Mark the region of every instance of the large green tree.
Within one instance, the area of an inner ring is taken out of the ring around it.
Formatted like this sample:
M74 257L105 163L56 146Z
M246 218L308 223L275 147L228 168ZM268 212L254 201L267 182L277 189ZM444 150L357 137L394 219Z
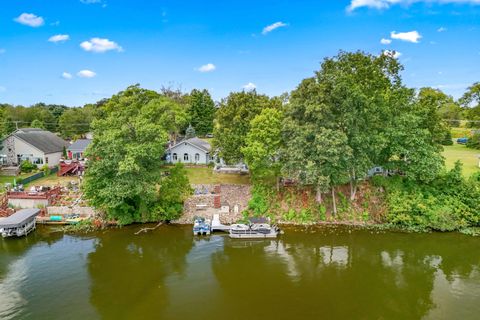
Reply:
M204 136L205 135L213 132L213 123L216 109L215 104L208 91L206 90L199 90L195 89L191 91L188 99L189 103L189 108L188 112L189 120L198 135Z
M63 138L72 139L86 133L90 131L90 126L92 119L92 115L89 109L83 108L70 108L62 113L59 119L59 130Z
M223 99L216 113L214 133L214 147L218 148L219 154L227 163L235 163L243 160L244 156L241 149L246 146L246 137L250 130L250 124L252 120L266 108L280 108L281 104L281 100L277 98L269 98L268 96L259 94L254 90L248 92L244 91L231 93L227 98Z
M115 219L122 224L130 223L136 221L152 221L158 218L158 212L151 210L158 202L157 186L161 183L161 159L165 152L165 146L169 139L169 134L178 130L177 126L185 124L177 120L186 118L181 109L176 102L151 90L142 89L138 86L132 86L114 96L103 105L102 117L94 120L92 124L94 139L88 150L89 166L83 186L86 197L90 200L92 205L106 211L110 217Z
M315 76L304 80L291 95L287 113L286 122L291 132L303 132L304 138L312 143L311 148L321 156L322 151L312 144L316 141L312 138L315 132L331 132L332 139L343 141L351 154L348 161L342 161L344 176L348 174L351 187L351 199L355 198L357 181L365 178L369 169L375 166L393 167L398 164L397 159L406 159L404 153L408 152L409 169L415 171L408 176L419 178L431 178L431 171L437 170L439 166L435 164L430 171L425 164L428 158L441 162L441 158L437 156L439 151L428 126L437 124L438 116L431 125L425 118L428 113L419 112L415 99L414 92L403 85L400 76L402 66L390 55L375 56L361 52L340 52L337 56L325 59ZM417 139L423 143L416 145L408 141L393 138L392 132L398 132L398 136L409 131L417 134ZM407 114L411 115L416 120L409 123L397 120L402 116ZM292 141L292 136L285 136L286 141ZM429 172L417 172L422 169ZM287 163L286 167L294 167ZM287 148L286 153L292 154ZM342 183L342 178L336 183ZM315 154L309 156L315 158Z
M250 130L246 137L246 145L241 150L244 156L246 163L249 167L253 177L260 179L268 179L273 178L276 182L278 190L278 181L281 169L281 150L283 146L282 134L283 116L282 110L275 108L266 108L250 122Z
M459 125L458 120L462 110L460 106L455 103L452 97L447 95L440 90L426 87L420 89L417 98L416 111L419 117L424 120L422 126L429 130L434 141L438 144L442 144L448 134L449 136L450 129L450 125ZM447 117L457 117L456 119L452 118L448 119Z
M464 94L459 101L464 107L466 109L465 114L466 119L472 121L468 123L470 127L480 127L480 82L477 82L467 88L467 90Z

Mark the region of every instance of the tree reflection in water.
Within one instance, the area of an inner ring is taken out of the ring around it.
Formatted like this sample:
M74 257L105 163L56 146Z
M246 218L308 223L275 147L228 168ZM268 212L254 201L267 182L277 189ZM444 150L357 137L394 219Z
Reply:
M380 319L418 319L426 316L439 305L434 300L434 285L440 273L449 277L468 279L475 276L477 284L479 279L477 271L480 264L479 256L471 253L478 239L470 238L457 234L407 234L354 231L339 228L332 232L323 232L321 228L314 234L309 235L287 231L281 240L252 242L226 241L224 251L215 253L212 258L212 269L224 293L221 303L235 311L237 315L254 319L277 317L281 319L293 318ZM460 237L464 251L459 251L457 243ZM442 289L437 286L436 290L452 290L451 286ZM443 291L443 295L452 293ZM239 308L239 305L250 307Z
M169 226L165 226L149 233L135 236L132 227L99 235L95 251L88 255L88 268L92 283L90 301L96 308L102 319L143 319L160 318L163 310L169 301L168 290L164 280L171 274L182 274L185 267L185 258L192 246L191 230Z

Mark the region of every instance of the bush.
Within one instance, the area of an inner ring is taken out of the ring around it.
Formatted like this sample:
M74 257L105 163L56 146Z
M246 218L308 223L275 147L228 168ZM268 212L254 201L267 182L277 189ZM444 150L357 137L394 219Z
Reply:
M453 145L453 140L452 135L450 130L447 130L442 140L441 139L441 144L446 146Z
M382 186L387 192L386 198L388 209L386 217L388 223L403 228L415 230L455 231L478 226L480 221L480 184L476 177L467 180L462 175L461 163L457 163L452 170L441 175L429 184L419 184L401 179L376 179L377 186Z
M270 203L269 199L270 197L268 188L264 186L260 185L255 185L252 191L252 196L248 204L248 208L252 213L254 217L262 216L266 215L270 207Z
M51 172L50 169L46 163L45 165L44 165L40 168L40 172L41 170L44 174L44 176L48 176L50 173Z
M22 173L29 173L38 168L37 167L37 166L29 161L27 160L23 160L20 165L20 169Z
M476 149L480 149L480 133L478 132L477 132L470 138L468 140L466 144L467 147L469 148Z

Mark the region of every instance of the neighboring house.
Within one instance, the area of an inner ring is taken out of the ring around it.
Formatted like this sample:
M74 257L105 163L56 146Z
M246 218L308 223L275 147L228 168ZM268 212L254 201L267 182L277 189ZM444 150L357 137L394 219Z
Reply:
M176 163L180 162L182 163L203 164L208 164L213 161L213 156L212 158L210 154L211 150L211 145L207 142L196 137L184 140L183 140L168 148L166 152L166 161L170 163Z
M67 148L67 155L68 159L74 160L80 160L84 159L84 154L86 149L91 142L93 140L89 139L78 139Z
M68 147L68 143L53 133L42 129L32 128L21 128L23 129L18 129L5 138L2 142L2 147L0 151L0 156L1 164L7 166L18 166L22 161L27 160L41 167L46 164L50 167L57 166L62 156L64 148Z

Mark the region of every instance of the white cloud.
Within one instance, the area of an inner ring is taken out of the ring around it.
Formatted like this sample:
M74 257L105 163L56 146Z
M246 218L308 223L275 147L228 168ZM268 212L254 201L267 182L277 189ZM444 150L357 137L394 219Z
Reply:
M354 11L354 10L362 7L366 7L374 9L387 9L394 5L409 5L415 3L428 3L447 4L451 3L458 4L465 4L480 5L480 0L351 0L350 4L347 8L347 11L350 12Z
M204 73L208 72L212 72L212 71L216 70L216 66L214 64L210 63L203 65L197 69L200 72Z
M49 24L52 26L59 26L60 25L60 21L59 22L58 20Z
M256 89L256 85L254 83L250 82L248 83L242 87L246 90L249 91Z
M443 32L447 31L447 28L443 27L441 27L437 29L437 32Z
M83 70L82 70L77 73L77 77L78 76L82 78L92 78L96 76L96 73L90 70L85 70L87 69Z
M384 55L389 56L395 59L397 59L403 54L399 52L394 50L384 50L383 53Z
M280 21L281 22L276 22L263 28L262 33L264 35L265 35L279 28L288 26L289 25L285 23Z
M47 40L50 42L54 42L54 43L67 41L68 40L70 39L69 35L63 34L59 34L57 35L52 36Z
M80 0L81 3L86 4L97 4L102 3L102 0Z
M18 23L32 27L39 27L43 25L44 25L44 20L43 18L30 13L23 13L18 17L13 20L17 22L19 22Z
M0 86L0 92L5 92L6 90L6 88L2 86Z
M391 43L393 41L390 39L382 38L380 41L381 44L387 45Z
M402 32L396 33L398 32L392 31L390 35L392 39L396 39L400 40L414 43L418 43L419 41L422 37L419 33L418 31Z
M67 79L67 80L72 79L73 76L71 76L73 75L67 72L63 72L62 74L62 78ZM87 70L82 70L85 71L89 71Z
M96 38L92 38L88 41L85 41L80 44L81 49L82 47L85 51L92 52L101 53L112 50L115 50L120 52L124 49L115 42L105 38L100 38L94 37Z

